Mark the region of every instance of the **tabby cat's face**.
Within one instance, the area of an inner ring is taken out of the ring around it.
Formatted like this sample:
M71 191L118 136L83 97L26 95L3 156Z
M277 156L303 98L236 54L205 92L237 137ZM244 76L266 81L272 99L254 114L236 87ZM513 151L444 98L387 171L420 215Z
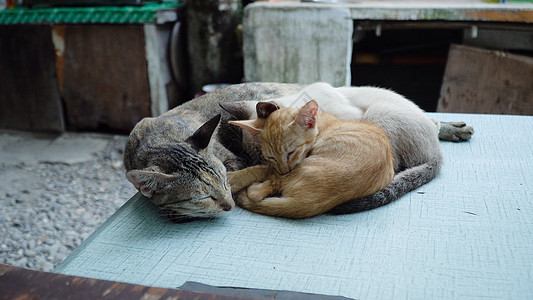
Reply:
M176 143L164 144L148 147L145 156L150 158L146 168L127 171L126 177L140 192L156 205L170 212L169 215L175 219L190 218L215 217L233 209L235 205L226 173L226 169L223 164L212 152L208 146L214 131L220 120L220 115L203 124L192 136L182 142Z
M309 128L300 124L296 119L298 115L298 110L290 109L281 109L275 111L266 119L261 138L261 150L263 155L270 165L276 169L281 174L287 174L300 164L312 148L318 133L316 126Z
M197 152L187 151L188 158L181 156L179 164L168 177L166 184L161 184L161 188L156 191L150 199L155 204L172 212L172 216L205 217L213 217L221 215L233 209L235 205L231 193L231 189L226 174L226 170L222 163L211 153L207 151ZM167 162L167 166L172 164L170 157ZM183 164L184 160L188 160L191 164Z
M143 170L134 170L127 173L128 179L137 186L140 192L161 208L168 210L173 218L188 217L215 217L233 209L235 204L231 194L231 189L226 174L226 170L222 163L206 149L199 152L184 143L180 145L175 145L159 154L153 153L153 165Z

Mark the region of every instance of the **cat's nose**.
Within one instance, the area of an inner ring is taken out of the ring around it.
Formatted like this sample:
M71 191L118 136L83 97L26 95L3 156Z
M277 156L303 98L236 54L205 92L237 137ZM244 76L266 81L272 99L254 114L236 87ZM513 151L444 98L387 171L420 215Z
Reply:
M231 204L227 203L223 203L220 205L223 210L226 211L230 211L234 208L233 207Z
M235 203L232 198L228 199L227 198L227 202L226 199L220 203L220 206L222 210L226 211L230 211L235 207Z
M291 170L289 166L280 166L280 167L279 171L280 175L284 175L288 174Z

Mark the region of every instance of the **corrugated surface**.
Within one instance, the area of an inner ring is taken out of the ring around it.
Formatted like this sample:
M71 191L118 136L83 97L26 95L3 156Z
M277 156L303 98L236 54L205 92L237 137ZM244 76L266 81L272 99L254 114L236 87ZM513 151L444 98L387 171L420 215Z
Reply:
M452 121L464 120L476 128L472 141L458 144L446 142L441 143L445 159L442 172L435 180L389 205L367 212L342 216L325 215L305 220L287 220L257 215L238 209L220 219L177 224L165 221L156 208L143 198L135 196L117 212L93 235L57 268L60 273L164 287L178 287L186 281L196 281L214 285L290 290L367 299L498 298L524 299L533 298L533 196L533 117L456 114L432 114L436 119Z
M56 24L61 23L75 23L79 24L88 23L104 23L115 24L138 23L147 23L156 22L157 13L159 10L170 9L183 5L179 2L163 2L161 3L151 3L140 6L134 6L112 7L107 6L97 7L69 7L47 8L31 9L22 7L14 9L0 11L0 24L43 24L52 23Z

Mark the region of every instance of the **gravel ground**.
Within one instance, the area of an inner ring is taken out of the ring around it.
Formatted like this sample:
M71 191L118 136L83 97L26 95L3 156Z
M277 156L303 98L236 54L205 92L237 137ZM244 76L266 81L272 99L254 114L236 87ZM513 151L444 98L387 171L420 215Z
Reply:
M112 136L103 151L95 153L89 161L74 164L35 162L31 163L17 162L0 162L0 253L0 263L40 270L51 271L100 225L136 192L133 186L125 179L122 161L123 150L127 137L123 136Z

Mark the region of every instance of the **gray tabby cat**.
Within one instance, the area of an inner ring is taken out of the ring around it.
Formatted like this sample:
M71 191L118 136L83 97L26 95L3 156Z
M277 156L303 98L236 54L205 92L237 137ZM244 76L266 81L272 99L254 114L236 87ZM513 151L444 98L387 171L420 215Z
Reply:
M334 90L338 99L348 99L347 105L356 113L361 111L357 118L370 117L366 120L380 126L387 134L393 144L397 172L392 183L383 190L370 196L348 202L334 209L333 213L349 213L373 208L389 203L434 178L438 172L442 161L437 136L442 139L455 141L468 140L474 131L463 123L432 123L416 105L399 95L386 90L375 88L333 88L319 84L304 87L299 85L272 83L247 83L228 87L205 95L181 105L156 118L145 118L135 126L127 143L124 158L128 180L145 196L158 206L169 211L173 217L215 217L223 214L235 206L225 172L237 170L263 162L257 145L239 129L228 124L227 120L243 120L255 117L255 104L259 101L277 99L277 105L296 106L303 90L312 95L322 88L326 89L326 94ZM387 107L388 117L380 119L379 114L369 114L381 107ZM320 103L329 99L317 99L319 104L335 114L335 109L343 111L348 106L329 108ZM373 106L369 93L380 100L378 106ZM220 109L221 102L229 112ZM361 97L361 103L356 102Z
M126 177L139 191L159 207L168 211L171 218L187 220L189 218L216 217L234 208L235 204L231 195L231 191L226 174L226 170L233 171L259 162L260 155L248 152L243 148L240 130L227 124L227 120L236 120L235 116L229 114L221 109L218 103L237 101L244 99L261 100L280 97L284 95L297 93L301 88L295 85L267 84L252 83L232 86L205 95L181 105L156 118L145 118L136 125L130 134L124 153L124 164L127 170ZM237 118L247 117L237 113Z

